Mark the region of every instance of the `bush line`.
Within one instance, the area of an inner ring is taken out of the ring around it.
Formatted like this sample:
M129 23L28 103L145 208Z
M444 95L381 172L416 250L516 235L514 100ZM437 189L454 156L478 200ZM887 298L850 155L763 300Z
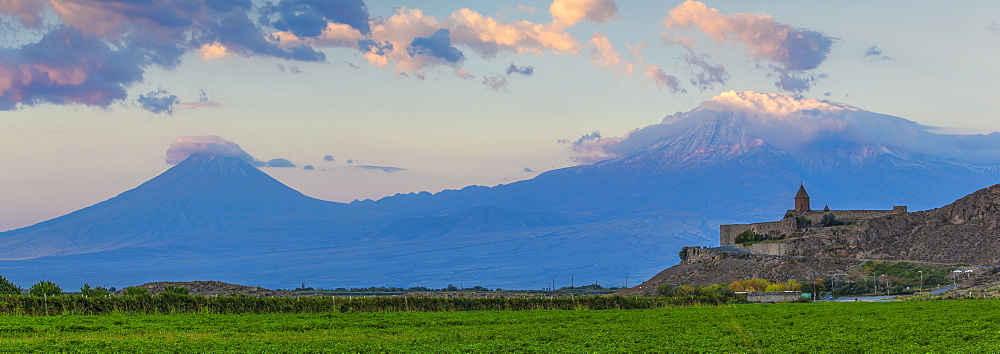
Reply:
M453 298L396 296L354 298L334 297L299 297L295 298L255 297L245 295L211 296L164 293L151 296L114 296L88 297L76 295L37 296L23 295L0 295L0 315L13 316L131 314L236 314L245 313L260 314L346 312L422 312L471 311L570 310L645 309L697 305L718 305L729 303L728 299L700 296L645 298L646 297L596 296L568 298Z

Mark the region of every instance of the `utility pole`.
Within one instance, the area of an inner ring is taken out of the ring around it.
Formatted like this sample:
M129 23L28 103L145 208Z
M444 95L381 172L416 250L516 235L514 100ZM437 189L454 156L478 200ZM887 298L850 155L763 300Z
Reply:
M626 276L625 279L625 288L628 288L628 276Z
M574 277L575 276L571 275L571 288L575 288L575 282Z
M923 273L922 270L919 270L918 273L920 273L920 285L919 292L922 292L922 284L923 282L922 277Z
M873 282L875 287L874 290L874 295L877 296L877 286L878 284L876 274L877 273L873 273Z
M835 296L836 285L836 281L838 277L845 276L848 274L832 274L831 286L830 293L831 298Z

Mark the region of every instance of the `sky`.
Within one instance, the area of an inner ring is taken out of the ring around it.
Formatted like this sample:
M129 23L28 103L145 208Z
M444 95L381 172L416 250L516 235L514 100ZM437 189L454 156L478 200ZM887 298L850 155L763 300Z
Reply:
M730 90L788 94L843 103L870 111L902 117L947 133L987 133L1000 130L1000 64L1000 1L882 1L628 1L613 0L471 1L169 0L127 1L67 0L0 0L0 201L0 231L31 225L105 200L150 179L177 162L170 151L236 147L270 175L312 197L343 202L402 193L456 189L473 184L490 186L532 178L545 171L591 162L569 149L579 139L622 136Z

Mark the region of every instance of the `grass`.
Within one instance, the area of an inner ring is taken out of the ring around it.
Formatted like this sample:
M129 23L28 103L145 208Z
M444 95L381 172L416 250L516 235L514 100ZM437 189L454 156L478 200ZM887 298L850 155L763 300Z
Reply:
M425 352L860 352L1000 352L1000 300L965 300L961 301L916 301L880 303L752 304L717 307L704 306L646 310L549 310L523 311L405 312L285 314L252 314L108 315L31 317L25 316L0 316L0 352Z

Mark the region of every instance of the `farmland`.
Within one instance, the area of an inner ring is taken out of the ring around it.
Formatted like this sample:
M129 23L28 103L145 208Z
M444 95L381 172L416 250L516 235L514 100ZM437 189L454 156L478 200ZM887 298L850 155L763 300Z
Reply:
M1000 300L959 300L951 301L910 301L887 303L754 304L622 310L573 310L309 313L297 314L229 314L0 316L0 351L111 351L196 352L219 351L261 352L320 351L348 352L365 351L584 352L732 352L848 352L860 350L871 352L995 352L1000 350Z

